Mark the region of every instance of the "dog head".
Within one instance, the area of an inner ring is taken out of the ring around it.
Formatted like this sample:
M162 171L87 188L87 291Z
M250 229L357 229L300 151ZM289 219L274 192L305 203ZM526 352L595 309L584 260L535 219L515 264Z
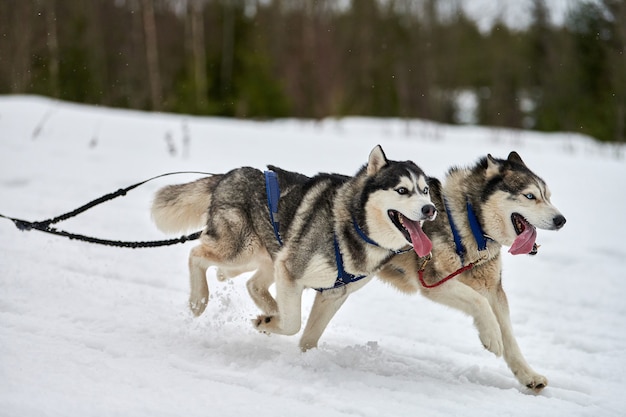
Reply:
M431 201L427 181L427 177L417 165L410 161L401 162L388 160L380 146L377 146L371 151L366 169L367 177L361 197L360 206L364 208L364 215L369 235L380 245L387 248L398 249L410 243L419 257L424 256L431 252L432 243L422 230L421 225L423 221L435 219L437 212Z
M492 238L503 245L510 246L509 252L515 255L520 254L536 254L538 246L536 244L536 228L548 230L558 230L565 224L566 219L550 201L550 191L545 182L528 168L516 152L511 152L506 160L496 159L490 155L482 161L485 185L481 198L482 202L483 226L486 233Z

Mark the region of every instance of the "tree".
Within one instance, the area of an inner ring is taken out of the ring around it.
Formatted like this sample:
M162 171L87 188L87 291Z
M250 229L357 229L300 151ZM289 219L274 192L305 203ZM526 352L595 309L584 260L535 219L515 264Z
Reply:
M195 108L201 112L207 109L207 99L208 87L206 57L206 48L203 16L205 0L190 0L187 4L186 24L187 28L187 40L190 47L191 62L190 66L194 81L193 88L195 99Z
M153 0L140 0L143 24L146 59L148 71L147 72L150 89L150 96L151 108L158 111L162 109L162 91L161 76L159 67L158 44Z

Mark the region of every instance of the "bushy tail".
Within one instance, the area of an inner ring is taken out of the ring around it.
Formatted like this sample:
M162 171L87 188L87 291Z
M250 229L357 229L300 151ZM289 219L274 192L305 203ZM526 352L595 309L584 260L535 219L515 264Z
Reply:
M157 191L152 205L151 212L154 221L159 230L167 233L186 232L195 229L199 229L205 226L207 221L207 214L213 191L223 175L214 175L214 176L203 178L189 183L166 186Z

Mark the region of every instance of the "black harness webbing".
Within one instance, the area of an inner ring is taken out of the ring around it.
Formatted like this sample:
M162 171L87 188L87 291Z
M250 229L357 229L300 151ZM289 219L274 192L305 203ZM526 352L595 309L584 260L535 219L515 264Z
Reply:
M149 248L172 245L192 240L198 239L201 235L201 231L186 235L173 239L154 241L124 241L103 239L69 232L51 227L51 225L61 222L76 216L96 206L121 196L125 196L128 192L146 183L162 177L180 174L190 174L215 175L211 173L192 171L181 171L162 174L148 179L108 194L94 200L76 209L53 218L45 220L32 222L0 214L1 217L12 221L19 230L24 231L37 230L42 232L64 237L75 240L115 247L130 248Z

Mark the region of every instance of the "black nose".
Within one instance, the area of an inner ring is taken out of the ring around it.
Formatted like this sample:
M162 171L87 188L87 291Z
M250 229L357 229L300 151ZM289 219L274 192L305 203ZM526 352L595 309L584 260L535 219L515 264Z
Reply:
M429 219L433 217L435 215L436 211L436 210L435 206L431 204L427 204L422 207L422 213L424 216L424 217Z
M562 215L558 215L553 218L553 222L556 228L556 229L560 229L566 222L566 220L564 216Z

